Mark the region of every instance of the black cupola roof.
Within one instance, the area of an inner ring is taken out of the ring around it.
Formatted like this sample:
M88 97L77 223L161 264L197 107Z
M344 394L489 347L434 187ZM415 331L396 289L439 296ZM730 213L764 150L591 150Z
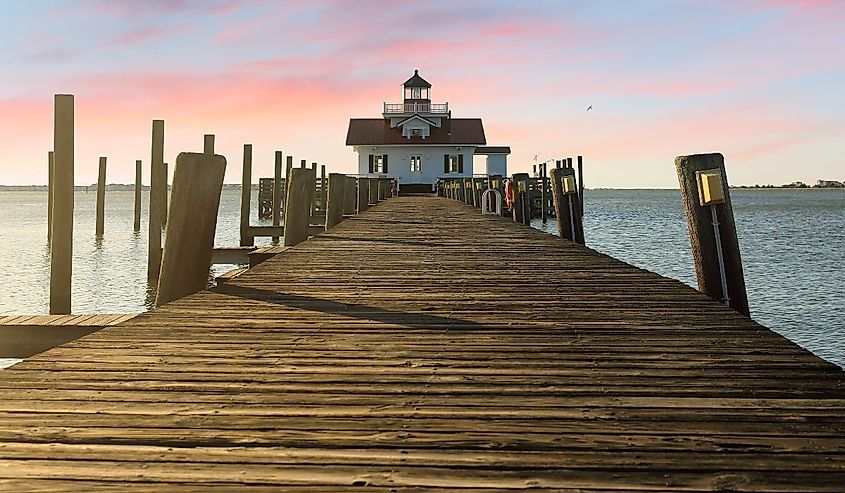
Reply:
M431 84L426 81L418 75L418 70L414 69L414 75L402 85L407 88L409 87L413 87L432 88Z

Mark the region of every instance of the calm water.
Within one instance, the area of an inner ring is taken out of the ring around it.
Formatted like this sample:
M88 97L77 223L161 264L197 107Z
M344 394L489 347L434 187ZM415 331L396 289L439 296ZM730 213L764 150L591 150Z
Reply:
M845 190L732 190L732 195L750 304L753 318L832 362L845 366L845 270L841 265L845 256ZM624 261L695 286L695 277L680 198L677 190L588 190L585 195L585 233L587 245ZM75 210L73 292L73 310L78 313L143 311L149 304L146 282L146 224L143 220L141 234L132 233L134 192L107 192L105 238L97 242L94 233L95 192L77 192ZM0 314L36 314L48 311L49 253L46 240L46 192L0 192ZM223 191L216 240L216 245L235 246L238 242L239 191ZM232 266L217 266L216 274ZM143 207L146 212L148 198L145 193ZM554 229L554 222L549 222L545 228ZM537 220L534 226L544 228Z

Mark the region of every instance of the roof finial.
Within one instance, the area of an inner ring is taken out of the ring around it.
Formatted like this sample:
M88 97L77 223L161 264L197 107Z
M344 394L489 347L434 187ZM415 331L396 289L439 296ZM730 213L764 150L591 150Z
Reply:
M415 69L415 75L418 75L418 69Z

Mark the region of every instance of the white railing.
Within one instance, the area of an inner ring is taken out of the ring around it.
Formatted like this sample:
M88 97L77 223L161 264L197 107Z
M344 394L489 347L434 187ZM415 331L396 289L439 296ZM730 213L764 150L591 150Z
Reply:
M420 113L444 114L449 112L448 103L400 103L396 104L390 103L384 103L384 109L383 113L388 114Z

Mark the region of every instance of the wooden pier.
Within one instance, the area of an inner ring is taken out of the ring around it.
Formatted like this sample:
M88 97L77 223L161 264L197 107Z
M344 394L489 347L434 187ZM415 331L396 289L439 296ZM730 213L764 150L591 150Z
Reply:
M126 484L145 489L223 491L238 489L308 491L494 491L527 489L565 491L842 491L845 486L845 390L842 370L683 284L631 266L583 247L443 197L395 197L271 258L213 290L200 292L31 358L0 373L0 490L110 490Z

